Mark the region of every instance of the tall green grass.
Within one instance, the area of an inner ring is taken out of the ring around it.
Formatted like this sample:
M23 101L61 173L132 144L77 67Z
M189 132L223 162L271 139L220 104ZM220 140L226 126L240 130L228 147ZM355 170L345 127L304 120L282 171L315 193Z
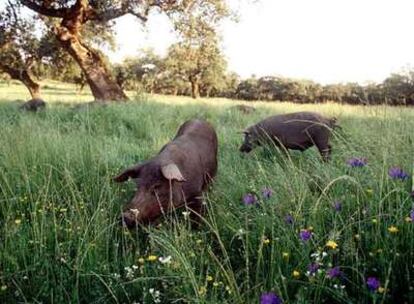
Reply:
M85 107L74 109L72 103L91 100L90 94L76 95L73 86L47 82L44 92L49 105L45 112L35 114L19 112L16 99L27 99L25 89L15 84L0 87L0 303L258 303L262 292L274 291L287 303L414 303L414 224L406 219L413 207L411 178L405 181L393 180L386 174L391 166L399 166L412 175L414 156L414 109L405 108L348 106L335 104L299 105L288 103L252 103L259 111L247 116L228 108L239 102L222 99L194 101L187 98L163 96L147 96L130 102L102 107ZM114 185L110 178L125 167L151 157L169 140L184 121L196 117L206 119L214 125L219 137L219 170L216 180L204 197L208 210L200 230L192 230L181 209L157 226L142 227L138 232L122 229L117 222L122 206L133 196L134 184ZM259 148L244 158L237 152L242 140L239 131L268 115L300 110L311 110L338 117L342 129L333 135L333 160L323 164L315 148L302 153L292 152L287 159L275 150ZM345 161L354 156L368 158L368 166L361 168L350 168ZM372 293L367 287L366 278L377 276L383 289ZM241 199L246 193L255 193L260 200L255 206L245 206ZM324 251L319 270L314 276L307 274L308 268ZM314 233L308 242L300 241L300 229L310 229ZM343 274L340 278L328 278L328 270L337 265ZM261 189L265 187L273 188L273 194L268 200L261 197ZM334 251L325 245L330 239L339 245ZM336 211L333 207L334 201L342 201L342 210ZM286 222L286 215L293 216L293 225ZM387 230L392 226L399 228L397 234ZM170 257L170 262L163 263L157 259Z

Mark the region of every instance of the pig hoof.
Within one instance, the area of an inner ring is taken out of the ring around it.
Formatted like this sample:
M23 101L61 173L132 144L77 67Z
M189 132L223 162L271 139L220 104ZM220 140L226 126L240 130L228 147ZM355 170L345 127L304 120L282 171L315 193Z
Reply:
M132 229L136 227L136 222L126 217L120 217L118 220L119 225L125 228Z

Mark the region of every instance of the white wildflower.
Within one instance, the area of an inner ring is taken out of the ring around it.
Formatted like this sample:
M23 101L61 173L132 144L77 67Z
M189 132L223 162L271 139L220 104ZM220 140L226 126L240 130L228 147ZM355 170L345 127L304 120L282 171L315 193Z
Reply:
M159 259L160 263L165 264L169 264L171 261L172 257L170 255L166 257L159 257Z

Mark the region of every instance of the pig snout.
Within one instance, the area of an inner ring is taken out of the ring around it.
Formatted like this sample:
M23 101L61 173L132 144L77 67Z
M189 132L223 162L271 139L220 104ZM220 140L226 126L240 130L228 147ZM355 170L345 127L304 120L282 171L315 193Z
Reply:
M137 225L137 216L131 212L123 212L120 218L119 219L119 224L124 227L127 227L128 229L132 229L136 227Z
M244 153L248 153L252 150L252 146L247 144L243 144L239 149L240 152Z

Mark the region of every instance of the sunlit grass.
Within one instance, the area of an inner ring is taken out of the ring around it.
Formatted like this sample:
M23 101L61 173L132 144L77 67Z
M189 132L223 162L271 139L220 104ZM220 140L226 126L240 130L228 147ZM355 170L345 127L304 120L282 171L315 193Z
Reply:
M369 107L332 104L314 105L255 102L256 113L246 116L228 108L241 101L221 99L203 99L196 101L186 97L142 96L137 100L134 92L128 92L132 102L101 107L73 108L74 104L93 101L88 92L76 94L75 86L53 82L44 82L43 97L48 103L47 111L35 114L19 112L16 101L30 98L24 88L18 84L0 85L0 301L4 303L25 302L57 302L159 303L257 303L262 292L273 291L289 303L409 303L414 301L414 224L407 219L413 206L409 193L412 189L412 178L402 181L391 179L387 173L390 166L399 166L412 175L414 156L414 109L381 106ZM181 209L158 226L146 228L138 234L121 229L116 222L123 205L131 199L134 184L114 185L110 178L127 166L153 156L173 136L181 123L193 117L208 119L215 127L219 137L219 171L215 182L205 197L209 210L200 230L191 230ZM333 160L328 164L322 163L316 150L311 149L303 153L293 152L288 160L272 149L258 149L243 158L237 149L242 139L239 131L268 115L310 109L338 118L343 130L335 132L333 140ZM367 157L368 165L361 168L350 168L345 161L352 157ZM382 289L372 293L367 288L366 277L378 277ZM244 206L241 198L247 193L254 193L260 200L256 206ZM307 273L309 265L316 262L316 252L320 257L319 271L314 276ZM328 272L338 265L344 277L330 279ZM312 231L312 238L305 242L298 237L301 229ZM273 194L268 200L261 197L262 187L273 188ZM341 201L341 211L335 211L334 201ZM292 224L285 222L288 215L294 220Z

